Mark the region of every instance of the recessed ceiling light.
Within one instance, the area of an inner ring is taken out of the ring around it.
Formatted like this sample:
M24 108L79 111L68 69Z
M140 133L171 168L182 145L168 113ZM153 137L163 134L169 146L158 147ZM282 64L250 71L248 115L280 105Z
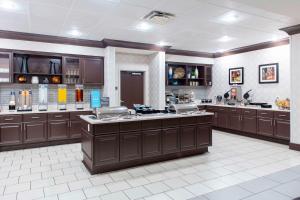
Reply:
M7 10L15 10L19 9L19 8L18 4L13 1L9 0L2 0L0 3L0 7Z
M143 31L147 31L151 29L152 27L152 25L147 22L140 22L136 27L137 30Z
M76 37L83 35L82 34L78 29L74 29L68 32L68 33L73 36Z
M236 12L235 11L231 11L229 12L228 12L223 15L219 18L220 21L231 24L232 23L233 23L237 22L241 20L241 16Z
M159 46L167 46L169 44L165 43L167 42L161 41L156 44Z
M224 36L223 36L217 40L220 42L227 42L232 40L233 38L230 37L226 35Z

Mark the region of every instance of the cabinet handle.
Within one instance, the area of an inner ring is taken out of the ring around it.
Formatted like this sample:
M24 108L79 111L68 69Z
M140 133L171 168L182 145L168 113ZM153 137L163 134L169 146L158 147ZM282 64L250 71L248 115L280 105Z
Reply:
M273 126L273 120L271 120L271 126Z
M261 115L267 115L267 113L261 113Z
M13 118L7 118L3 120L7 121L11 121L15 119Z
M246 113L250 113L250 111L243 111Z
M33 116L32 119L40 119L40 117L37 117Z
M282 115L284 114L280 115L278 116L280 117L286 117L288 115Z
M63 115L55 115L55 118L59 118L63 117Z

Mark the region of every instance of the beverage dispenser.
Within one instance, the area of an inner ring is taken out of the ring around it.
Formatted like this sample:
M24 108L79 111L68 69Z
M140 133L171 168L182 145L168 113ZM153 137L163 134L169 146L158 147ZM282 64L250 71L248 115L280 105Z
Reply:
M83 85L75 85L75 103L76 109L78 109L79 110L84 108L83 93Z
M94 111L96 114L101 106L101 97L100 90L96 89L93 89L90 94L90 106Z
M46 84L40 84L39 87L39 101L38 110L41 111L46 111L48 108L48 85Z
M57 99L58 109L61 110L66 110L67 108L67 85L63 84L59 85L58 86Z
M17 110L20 111L32 111L32 91L27 89L23 90L21 90L19 91L18 100L18 106Z

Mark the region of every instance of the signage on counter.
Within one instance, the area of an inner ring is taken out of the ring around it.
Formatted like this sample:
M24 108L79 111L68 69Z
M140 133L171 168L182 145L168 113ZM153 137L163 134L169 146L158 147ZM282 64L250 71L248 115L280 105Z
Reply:
M100 90L95 89L94 88L91 92L90 102L91 108L96 109L96 108L100 108L101 106L101 94Z

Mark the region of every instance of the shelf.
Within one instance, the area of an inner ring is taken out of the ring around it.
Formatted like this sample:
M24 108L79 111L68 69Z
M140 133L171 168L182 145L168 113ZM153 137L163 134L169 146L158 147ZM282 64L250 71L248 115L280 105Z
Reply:
M62 74L51 74L37 73L23 73L15 72L12 74L16 75L20 75L33 76L62 76Z
M195 81L204 80L204 78L199 78L195 79L189 78L191 79L186 79L190 81Z

